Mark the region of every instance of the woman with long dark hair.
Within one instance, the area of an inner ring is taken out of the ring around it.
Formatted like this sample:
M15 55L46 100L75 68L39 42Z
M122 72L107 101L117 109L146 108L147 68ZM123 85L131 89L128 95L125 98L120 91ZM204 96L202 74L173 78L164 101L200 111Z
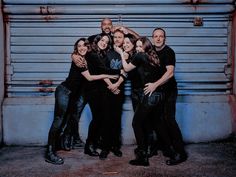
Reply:
M98 80L100 81L96 81L88 83L85 90L85 96L87 100L91 110L92 114L92 120L89 125L88 134L85 146L84 153L94 157L99 155L96 149L99 145L102 150L109 149L109 144L110 138L108 132L110 127L105 125L109 125L109 114L106 107L103 105L107 105L108 102L107 97L105 94L106 87L107 87L104 81ZM111 40L108 34L102 34L101 35L97 35L94 39L93 43L91 45L91 49L86 55L86 59L89 71L93 74L99 74L103 73L112 74L117 74L119 75L121 71L117 69L113 69L106 67L106 57L107 53L110 49L111 45Z
M146 37L142 37L137 40L136 45L141 44L142 51L135 54L132 59L129 63L125 60L129 58L127 57L127 53L122 51L120 48L116 48L117 52L119 52L122 57L122 61L123 67L126 72L130 72L132 70L136 68L137 69L137 73L140 79L138 84L141 86L138 90L139 99L136 106L132 124L134 131L135 136L137 145L135 152L136 158L128 163L132 165L137 165L148 166L149 164L148 156L147 151L149 142L149 135L152 130L150 113L156 109L161 109L162 105L162 102L164 98L164 94L161 87L150 95L145 95L143 89L146 83L152 82L161 77L163 73L161 68L159 59L152 47L150 40Z
M62 125L68 121L65 119L73 119L69 116L75 111L75 105L77 100L81 94L86 82L86 80L90 81L108 78L114 78L114 76L104 75L106 74L96 75L90 75L87 65L81 68L77 67L75 63L72 60L70 71L67 79L57 86L55 93L55 102L54 115L54 119L51 126L48 137L48 145L45 157L45 161L50 163L59 165L64 163L64 160L56 154L57 146L57 142L60 137L61 129L66 125ZM85 60L85 56L87 52L89 47L89 42L84 38L80 38L82 39L77 40L74 46L74 53L81 56L81 58Z

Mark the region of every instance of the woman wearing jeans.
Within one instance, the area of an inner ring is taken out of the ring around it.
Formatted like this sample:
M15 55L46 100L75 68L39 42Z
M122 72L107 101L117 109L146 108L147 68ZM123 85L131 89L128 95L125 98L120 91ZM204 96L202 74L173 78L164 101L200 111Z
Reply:
M83 88L86 84L86 80L90 81L108 78L116 78L116 76L111 76L103 74L97 75L90 75L90 72L89 72L86 64L84 67L78 67L72 60L70 71L67 79L58 86L57 87L55 93L55 100L54 119L50 128L48 136L48 145L45 157L45 161L50 163L59 165L64 163L64 160L56 154L57 146L57 142L60 136L63 127L65 122L66 122L69 115L74 114L70 111L77 111L74 109L78 98L81 96ZM85 56L88 50L89 42L85 38L81 38L75 43L74 48L74 54L80 55L85 61ZM79 105L77 108L80 109Z

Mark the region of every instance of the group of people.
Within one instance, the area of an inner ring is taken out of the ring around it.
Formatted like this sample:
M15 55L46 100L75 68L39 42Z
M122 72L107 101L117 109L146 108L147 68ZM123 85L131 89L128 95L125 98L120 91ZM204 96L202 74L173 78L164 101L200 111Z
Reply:
M134 113L132 124L137 145L137 148L134 150L135 158L129 162L132 165L145 166L149 166L149 160L153 155L157 155L157 150L162 150L164 156L169 157L166 161L166 165L175 165L187 160L187 154L185 150L181 132L175 118L177 91L177 84L174 76L175 62L175 53L169 46L165 44L166 35L164 29L160 28L154 29L152 35L153 43L146 37L140 37L135 31L123 26L113 26L110 18L104 18L101 23L101 33L87 38L80 38L74 45L74 50L71 56L72 59L70 71L67 79L57 86L55 93L55 103L54 118L49 133L47 150L45 156L45 160L50 163L57 164L63 164L64 160L55 152L59 149L70 150L76 147L80 147L84 148L84 153L90 156L97 156L102 160L106 159L110 152L118 157L122 157L121 144L122 146L121 129L122 106L124 101L124 83L128 78L131 82L131 97ZM86 104L89 105L92 115L92 119L89 125L88 130L87 138L85 143L81 140L78 129L80 116ZM101 149L100 154L97 149Z

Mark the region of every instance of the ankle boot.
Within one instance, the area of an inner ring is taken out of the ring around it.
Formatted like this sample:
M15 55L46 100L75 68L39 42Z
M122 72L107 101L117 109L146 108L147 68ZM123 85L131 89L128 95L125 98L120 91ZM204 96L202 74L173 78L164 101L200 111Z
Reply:
M84 153L90 156L99 156L99 153L98 153L93 145L85 143L87 144L85 144Z
M72 149L73 137L69 135L65 135L61 137L61 148L66 151L70 151Z
M49 163L55 164L56 165L60 165L64 163L63 159L56 154L56 152L54 152L53 147L50 145L49 144L45 157L45 161Z
M85 147L85 143L83 142L79 136L75 138L74 137L73 143L73 147L76 148L84 148Z
M152 156L157 156L158 155L158 151L157 147L156 147L153 145L149 145L147 149L147 154L149 158L154 157Z
M143 150L135 149L135 153L136 157L134 160L131 160L130 159L129 164L139 166L149 166L149 161L148 157L147 152Z

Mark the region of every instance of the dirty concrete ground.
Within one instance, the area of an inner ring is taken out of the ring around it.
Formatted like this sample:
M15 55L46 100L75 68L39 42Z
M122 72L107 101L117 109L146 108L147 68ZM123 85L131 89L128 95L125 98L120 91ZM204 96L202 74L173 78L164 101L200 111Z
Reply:
M66 162L62 165L53 165L45 162L44 157L45 147L21 147L17 146L13 147L2 147L0 150L0 177L236 177L236 141L234 140L226 141L208 143L192 144L186 145L186 149L189 155L189 157L187 161L181 164L174 166L168 166L164 164L166 159L161 152L158 155L151 158L149 167L138 167L129 165L128 161L134 157L133 150L135 146L122 146L123 157L119 158L110 153L107 159L102 161L95 157L91 157L83 153L83 149L75 149L69 152L63 151L58 151L59 155L63 157Z

